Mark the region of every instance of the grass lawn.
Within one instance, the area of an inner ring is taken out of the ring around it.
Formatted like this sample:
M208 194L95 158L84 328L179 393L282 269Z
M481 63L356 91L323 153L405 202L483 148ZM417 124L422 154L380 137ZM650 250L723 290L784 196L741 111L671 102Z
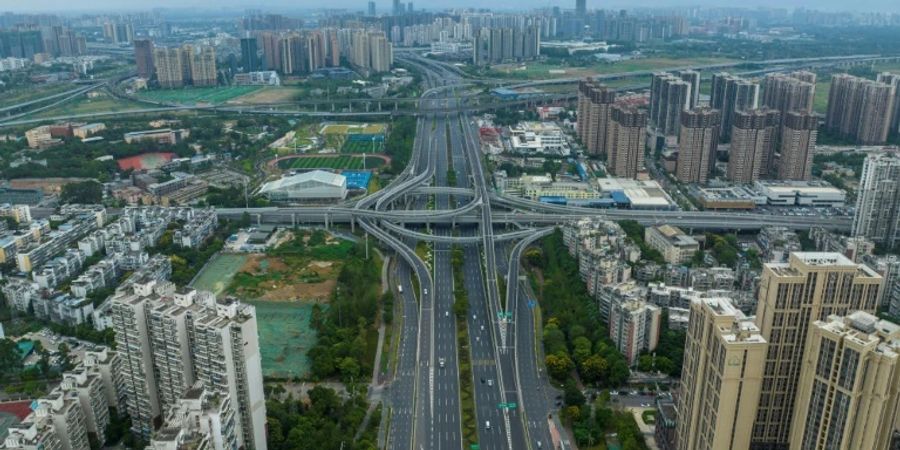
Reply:
M116 112L140 109L145 106L141 104L104 95L95 98L79 97L58 106L40 112L32 116L34 118L39 118L108 112Z
M229 103L252 104L262 104L285 103L295 101L301 98L306 91L300 88L289 86L262 86L255 90L238 96L231 99Z
M324 155L318 156L299 158L283 161L282 168L295 169L364 169L363 159L361 155ZM374 169L382 166L385 162L380 158L367 156L365 160L365 169Z
M642 412L642 419L646 424L651 425L655 424L656 411L654 410L646 410Z
M15 104L27 102L67 91L79 88L80 86L70 83L53 83L55 84L37 85L30 85L26 87L16 87L4 91L0 91L0 107L10 106Z
M192 87L179 89L157 90L140 91L137 95L141 98L154 101L183 104L206 103L219 104L254 92L262 88L259 86L223 86L219 87Z

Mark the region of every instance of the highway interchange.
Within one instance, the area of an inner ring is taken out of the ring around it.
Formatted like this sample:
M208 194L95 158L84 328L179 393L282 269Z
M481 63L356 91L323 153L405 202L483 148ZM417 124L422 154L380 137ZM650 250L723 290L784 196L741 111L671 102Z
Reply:
M819 226L836 230L849 230L849 219L841 217L789 217L749 213L681 211L600 210L544 204L494 193L482 164L477 131L462 91L467 85L456 68L412 55L403 58L422 71L427 88L418 104L416 137L408 167L382 190L351 203L325 207L224 208L217 210L222 218L237 218L248 213L258 223L302 224L317 223L327 226L341 222L359 227L397 254L395 269L390 275L391 287L401 311L397 363L386 391L389 416L386 439L388 448L411 450L469 448L464 435L460 378L454 286L462 284L470 306L464 317L469 333L469 350L479 449L550 449L559 427L553 410L556 393L546 377L535 315L536 304L520 271L520 257L527 246L551 231L553 226L582 217L597 216L612 220L633 219L646 225L668 223L690 229L757 229L775 224L801 230ZM462 279L454 279L452 252L457 244L462 250ZM430 261L423 260L415 251L418 242L430 245ZM456 186L451 186L448 173L455 170Z

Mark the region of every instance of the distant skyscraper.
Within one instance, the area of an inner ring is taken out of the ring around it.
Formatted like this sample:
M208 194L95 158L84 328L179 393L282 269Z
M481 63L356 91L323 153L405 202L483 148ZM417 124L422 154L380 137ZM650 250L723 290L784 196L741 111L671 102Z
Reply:
M700 72L692 70L684 70L677 73L679 77L691 86L691 92L689 109L696 108L699 104L701 76Z
M643 167L646 133L648 118L646 111L638 109L632 106L616 105L611 110L608 133L606 137L607 163L607 168L611 174L618 177L635 178L637 174Z
M586 6L586 0L576 0L576 4L575 11L577 15L581 16L585 15L587 11Z
M136 64L137 75L142 78L149 79L154 75L154 49L153 42L148 39L140 39L134 41L134 52Z
M792 252L787 263L765 263L759 288L756 322L768 344L764 367L762 390L753 431L751 449L787 448L793 421L802 365L808 346L809 328L815 320L825 320L830 314L845 315L858 310L874 313L878 303L883 278L867 266L854 263L840 253Z
M807 180L811 178L813 155L817 138L818 122L818 116L809 112L789 111L782 120L782 127L780 143L780 158L777 167L778 180Z
M761 389L767 344L758 327L751 321L726 298L700 298L691 301L689 324L685 341L684 362L677 405L678 412L677 433L677 450L748 449Z
M720 139L727 141L731 138L732 125L736 111L756 109L758 107L759 91L758 83L723 72L713 74L710 106L721 111L722 117Z
M676 178L680 181L688 183L706 183L715 166L716 154L719 138L721 115L719 111L708 107L700 107L691 110L682 112L678 144L678 156L676 170Z
M616 92L601 83L589 79L580 81L578 91L577 116L576 130L588 154L595 155L606 154L606 138L609 126L609 121L611 110L616 99Z
M758 180L762 176L767 176L769 171L769 161L774 157L775 141L780 118L778 111L766 109L755 109L746 111L736 111L733 115L733 125L727 173L728 179L737 183L751 183Z
M407 3L407 13L413 13L414 11L414 5L412 1L411 1Z
M376 4L373 0L368 2L367 15L370 16L375 16L376 14Z
M843 317L834 315L811 324L805 352L802 360L790 439L790 450L797 450L821 448L840 449L888 449L900 412L900 326L865 312L857 311Z
M659 133L668 136L677 135L682 112L689 109L692 97L691 84L674 75L667 73L658 73L653 75L651 83L651 89L649 119Z
M873 145L882 144L886 141L889 133L894 108L893 104L896 94L896 86L845 74L833 75L829 94L828 107L824 125L834 133L842 137L855 139L859 144Z
M257 39L254 37L241 38L241 66L244 72L251 72L260 71L262 68L258 54Z
M401 1L399 0L393 0L392 7L392 14L395 15L399 15L403 13L403 5Z
M900 246L900 158L892 154L871 154L864 160L857 196L856 209L851 234L855 236L863 236L878 244L888 247Z

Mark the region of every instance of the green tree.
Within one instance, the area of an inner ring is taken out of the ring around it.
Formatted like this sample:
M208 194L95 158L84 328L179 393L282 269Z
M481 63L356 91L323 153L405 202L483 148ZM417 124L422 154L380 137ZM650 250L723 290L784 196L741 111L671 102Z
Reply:
M595 354L586 359L581 365L581 374L584 381L592 383L598 383L607 376L608 364L606 360L601 356Z
M574 366L572 361L569 356L563 353L559 353L557 354L551 354L545 357L545 363L549 374L555 379L559 381L566 379Z
M63 186L61 191L60 198L61 203L72 203L95 204L102 202L103 192L103 188L101 184L94 180L87 180L82 182L70 183Z
M9 339L0 339L0 374L4 377L17 373L22 367L22 359L15 342Z

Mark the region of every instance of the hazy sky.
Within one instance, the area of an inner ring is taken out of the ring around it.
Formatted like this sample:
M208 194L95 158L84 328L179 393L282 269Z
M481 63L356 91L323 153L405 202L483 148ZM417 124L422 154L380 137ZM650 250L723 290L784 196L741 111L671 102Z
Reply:
M152 7L169 7L173 8L196 7L210 10L242 8L274 9L335 8L345 8L353 10L364 10L368 0L333 0L326 2L307 0L270 0L266 1L230 0L31 0L24 1L10 0L0 0L0 11L12 10L21 12L32 11L48 12L79 11L95 12L100 11L146 10ZM688 6L729 6L752 7L758 6L773 7L804 7L812 9L900 12L900 1L894 0L778 0L607 0L588 0L588 8L610 8ZM478 7L489 6L496 9L514 5L518 8L528 8L552 6L560 6L564 8L573 8L576 0L521 0L514 2L487 3L477 0L414 0L415 8ZM376 0L379 10L386 11L390 9L390 0Z

